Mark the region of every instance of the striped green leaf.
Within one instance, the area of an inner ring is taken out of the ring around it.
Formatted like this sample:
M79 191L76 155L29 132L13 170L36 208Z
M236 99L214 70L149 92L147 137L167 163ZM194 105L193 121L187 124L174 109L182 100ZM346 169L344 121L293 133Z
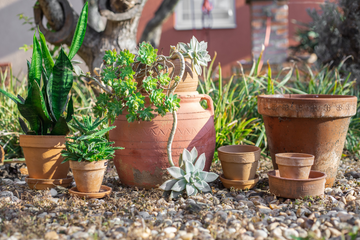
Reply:
M70 96L70 99L68 103L67 113L66 122L70 122L68 121L72 120L72 117L74 113L74 109L72 96Z
M72 66L71 62L62 49L61 48L59 56L55 63L53 70L53 75L49 78L47 88L48 97L50 101L51 112L53 113L55 120L58 120L62 114L62 112L67 102L69 92L70 92L73 82Z
M61 116L54 126L50 134L51 135L67 135L70 131L69 127L68 126L65 118Z
M42 34L40 30L39 29L40 42L41 44L42 56L44 63L47 77L49 77L51 73L54 66L54 62L51 56L49 49L48 49L44 35Z
M39 135L41 134L41 121L37 114L33 110L29 105L18 103L18 109L20 113L28 122L30 126L31 131Z
M40 85L41 76L42 68L42 56L40 45L37 39L35 34L34 33L33 40L33 51L32 55L31 64L29 75L29 82L31 82L35 80Z
M70 50L68 56L70 60L72 59L80 48L82 44L85 34L87 25L88 11L88 2L86 2L83 8L78 21L72 42L70 48Z
M0 93L1 93L8 97L16 103L22 103L21 99L20 99L14 95L0 88Z

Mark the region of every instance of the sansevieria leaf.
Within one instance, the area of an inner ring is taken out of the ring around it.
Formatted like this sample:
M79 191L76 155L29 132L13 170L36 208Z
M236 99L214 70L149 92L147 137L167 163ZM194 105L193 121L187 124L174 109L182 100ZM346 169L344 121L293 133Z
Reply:
M42 57L40 45L37 39L35 34L34 33L33 40L33 51L32 55L31 64L28 81L31 82L35 80L36 80L39 85L40 85L41 76L42 68Z
M78 21L72 42L70 48L70 50L68 56L70 60L74 57L77 52L82 44L85 34L87 25L88 11L88 2L86 2L83 8Z
M48 49L44 35L42 34L40 30L39 29L40 42L41 44L42 56L44 63L47 77L49 78L50 75L54 66L54 62L51 56L49 49Z
M71 89L73 82L72 65L69 59L61 48L59 56L55 63L53 70L53 75L49 77L47 88L48 96L50 104L51 109L55 119L58 120L62 114L62 110L63 110L68 98L68 95Z

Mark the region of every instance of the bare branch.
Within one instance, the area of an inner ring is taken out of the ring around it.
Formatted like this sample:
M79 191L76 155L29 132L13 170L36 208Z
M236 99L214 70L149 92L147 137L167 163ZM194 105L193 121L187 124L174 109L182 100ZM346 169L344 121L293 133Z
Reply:
M57 0L38 0L39 4L44 13L51 28L56 31L60 30L63 27L64 23L64 18L63 11L61 6Z
M163 1L155 13L154 17L148 22L143 32L141 37L140 42L144 41L149 42L155 47L158 47L162 30L162 26L163 22L167 20L169 16L173 13L175 7L179 0L163 0Z

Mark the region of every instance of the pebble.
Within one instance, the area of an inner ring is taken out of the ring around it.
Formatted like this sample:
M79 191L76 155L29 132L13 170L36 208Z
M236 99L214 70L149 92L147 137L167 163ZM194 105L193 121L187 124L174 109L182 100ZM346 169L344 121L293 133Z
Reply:
M283 237L285 237L287 239L293 239L295 237L299 237L299 236L298 232L294 229L290 228L291 229L285 229L283 232Z
M267 238L268 236L268 235L265 231L261 230L256 230L254 234L254 237L257 238L261 237L262 238Z
M54 188L50 189L50 195L53 197L57 196L58 192L54 189L52 189Z
M46 233L44 237L45 237L45 240L57 240L59 239L59 235L54 231L50 231Z

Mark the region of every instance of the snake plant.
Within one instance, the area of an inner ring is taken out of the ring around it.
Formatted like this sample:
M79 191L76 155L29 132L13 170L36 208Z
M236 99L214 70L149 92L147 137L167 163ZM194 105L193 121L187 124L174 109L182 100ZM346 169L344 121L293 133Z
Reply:
M22 117L27 120L28 125L21 117L19 120L22 130L27 134L32 135L65 135L69 133L69 128L67 124L72 118L74 112L73 105L73 100L69 94L73 84L73 68L71 60L79 49L83 41L87 25L88 7L88 3L86 3L83 8L77 24L75 32L68 56L61 47L60 51L55 63L46 44L45 36L39 30L40 42L36 37L36 32L33 38L33 49L31 62L27 61L28 67L28 74L27 97L25 99L20 96L16 96L0 88L0 92L10 98L15 102ZM66 110L66 117L64 113Z

